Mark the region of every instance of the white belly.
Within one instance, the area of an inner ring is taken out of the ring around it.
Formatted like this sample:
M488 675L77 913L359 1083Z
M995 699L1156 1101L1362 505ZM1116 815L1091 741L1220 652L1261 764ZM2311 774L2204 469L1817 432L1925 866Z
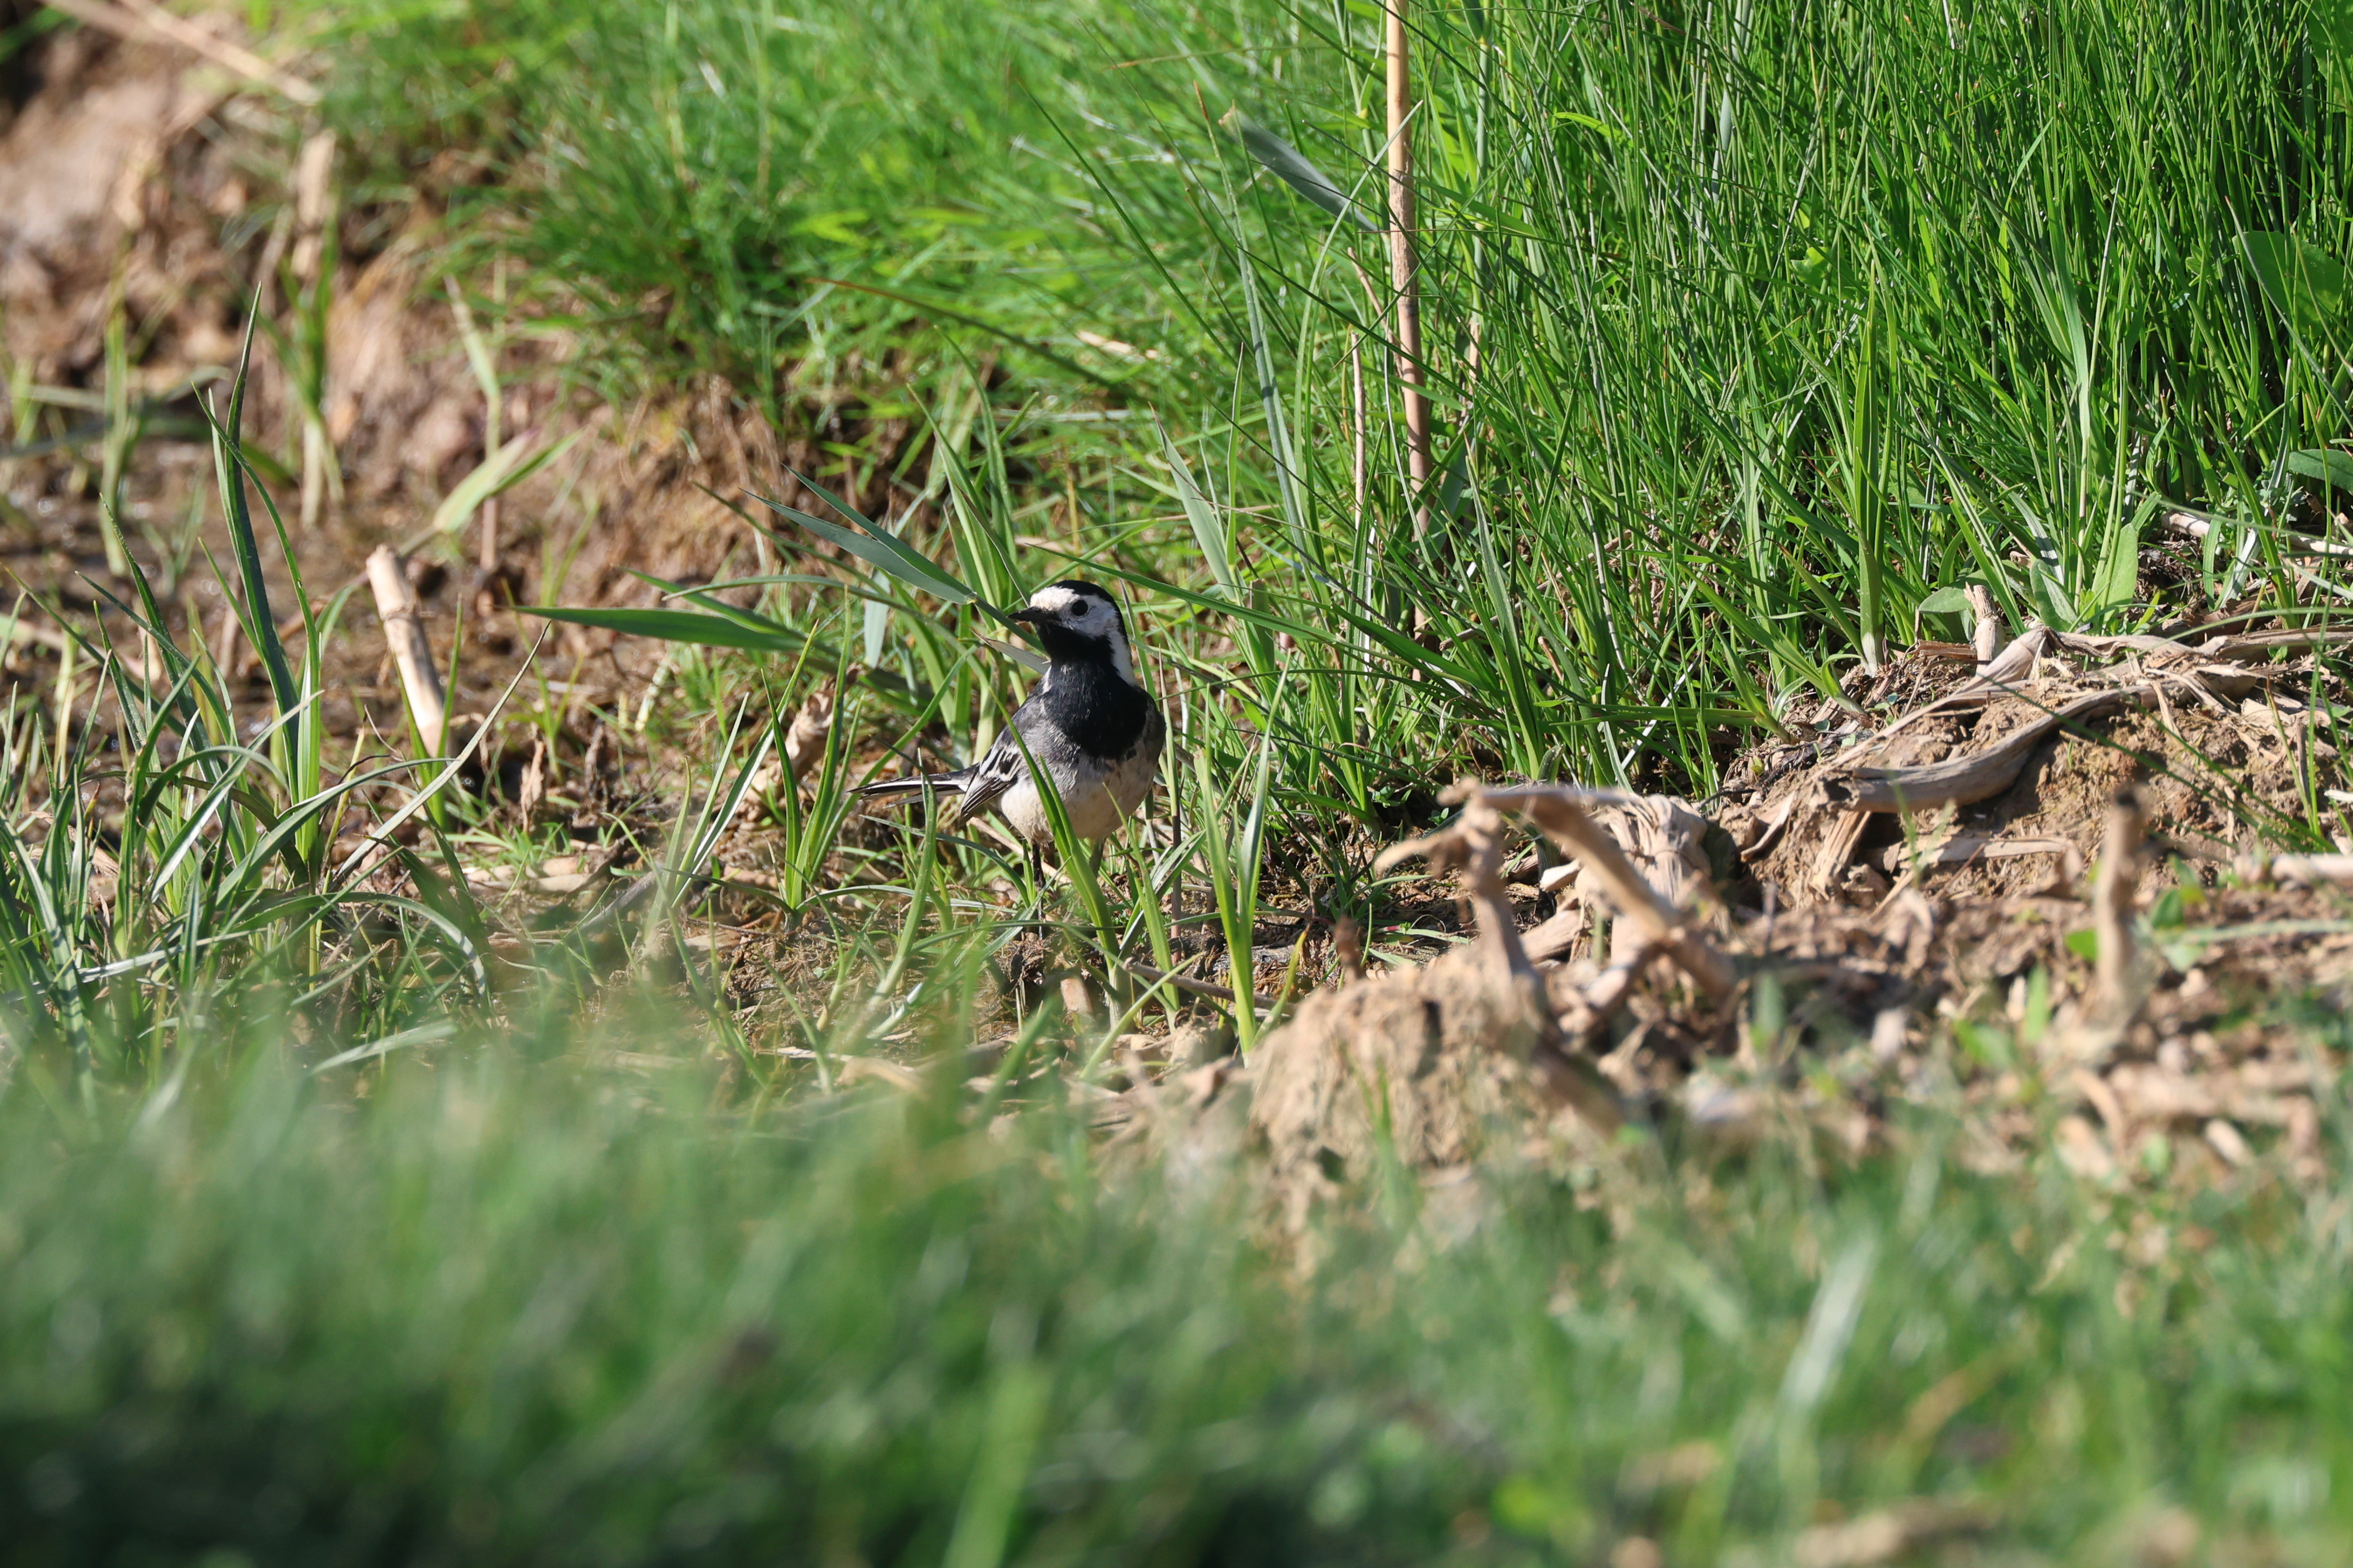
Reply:
M1101 841L1115 832L1124 819L1134 813L1148 794L1156 772L1157 753L1146 755L1142 748L1093 784L1071 789L1063 794L1063 805L1074 836L1084 842ZM1051 826L1033 783L1026 774L1004 795L997 807L1008 823L1025 840L1043 846L1052 844Z

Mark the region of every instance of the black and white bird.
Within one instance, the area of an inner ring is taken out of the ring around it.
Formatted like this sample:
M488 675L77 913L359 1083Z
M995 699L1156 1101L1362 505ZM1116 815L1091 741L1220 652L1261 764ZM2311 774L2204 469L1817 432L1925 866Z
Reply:
M1051 826L1022 749L1050 776L1076 837L1092 842L1104 839L1143 802L1155 776L1166 734L1164 719L1136 674L1122 615L1109 594L1094 584L1072 580L1046 584L1011 619L1034 627L1050 664L985 755L970 766L947 773L889 780L867 785L860 793L871 798L918 795L928 790L956 797L951 826L997 811L1026 843L1037 848L1051 846Z

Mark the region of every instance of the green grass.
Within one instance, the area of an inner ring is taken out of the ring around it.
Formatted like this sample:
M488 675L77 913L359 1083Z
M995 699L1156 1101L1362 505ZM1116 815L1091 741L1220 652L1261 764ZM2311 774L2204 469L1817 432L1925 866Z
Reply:
M1773 722L1844 663L1909 641L1941 589L1987 581L2012 618L2109 629L2172 613L2136 594L2133 565L2159 497L2230 519L2192 587L2213 602L2302 592L2279 553L2284 517L2347 425L2342 258L2353 252L2344 52L2301 5L1806 4L1774 7L1417 7L1423 284L1445 479L1434 542L1410 540L1381 289L1360 291L1346 258L1383 279L1382 244L1301 198L1208 122L1234 105L1283 134L1378 216L1377 11L1346 5L763 7L704 4L465 7L353 22L371 62L335 79L355 125L487 141L516 179L481 197L548 289L581 293L651 356L725 369L741 395L791 424L795 399L948 402L955 361L923 323L1016 369L1005 403L1036 400L1012 443L1037 493L1081 497L1082 554L1185 589L1208 584L1159 447L1052 424L1080 399L1167 421L1231 521L1241 590L1303 644L1281 793L1318 814L1370 815L1402 786L1464 764L1708 786L1725 747ZM1371 378L1371 505L1360 524L1350 501L1350 356ZM1087 357L1082 328L1163 352L1156 366ZM813 279L837 277L934 301L929 316ZM1405 605L1421 613L1437 651L1377 633ZM895 392L871 382L883 343L902 368ZM1026 578L1056 563L1014 552Z
M456 1072L393 1073L358 1109L270 1066L69 1149L25 1120L5 1183L7 1393L0 1425L13 1552L20 1562L170 1561L235 1549L259 1562L999 1561L1008 1542L1078 1555L1123 1542L1143 1561L1194 1561L1220 1534L1249 1533L1273 1554L1407 1561L1443 1521L1427 1500L1463 1485L1444 1455L1392 1468L1400 1489L1353 1528L1320 1531L1301 1501L1313 1476L1366 1446L1357 1424L1373 1401L1294 1364L1274 1343L1281 1300L1245 1274L1234 1230L1204 1215L1177 1237L1140 1222L1147 1195L1101 1192L1078 1134L993 1141L959 1132L948 1105L853 1105L782 1125L706 1116L695 1068L640 1085L566 1060L531 1068L497 1048ZM1031 1499L1036 1476L1060 1489L1050 1510Z
M1119 214L1103 209L1066 138L1124 140L1089 123L1128 98L1122 77L1097 69L1113 40L1163 53L1187 36L1141 7L1061 5L714 4L601 6L528 0L491 5L290 7L294 29L322 33L343 64L331 75L328 111L353 130L364 165L353 194L364 201L427 190L451 202L461 256L495 244L532 263L532 317L578 312L625 363L583 369L626 386L628 373L689 364L726 374L739 395L783 423L798 392L820 392L856 363L938 350L938 339L910 329L982 322L974 351L1008 353L1024 373L1082 387L1123 379L1134 366L1077 341L1074 327L1130 330L1178 309L1164 284L1135 272ZM479 176L453 184L433 160L448 148L463 149ZM519 228L468 229L465 218L522 218Z
M238 1561L1599 1562L1639 1534L1681 1563L1782 1561L1808 1526L1924 1494L1986 1504L1989 1560L2141 1561L2152 1520L2188 1508L2214 1558L2337 1563L2352 1516L2341 1106L2316 1191L2249 1173L2105 1190L2054 1167L1972 1175L1946 1109L1902 1123L1898 1148L1852 1166L1776 1143L1741 1161L1642 1135L1597 1166L1485 1172L1494 1202L1465 1237L1404 1178L1375 1172L1331 1217L1313 1270L1256 1251L1250 1190L1104 1169L1058 1084L1100 1077L1116 1031L1028 1013L1002 1058L972 1058L1008 942L1042 925L1071 950L1167 966L1171 919L1213 929L1244 973L1256 909L1303 900L1401 942L1368 859L1462 769L1706 791L1729 753L1920 631L1955 633L1945 589L1984 581L2016 619L2116 630L2199 609L2313 604L2292 552L2348 433L2348 59L2334 9L2207 4L1416 6L1426 332L1445 473L1430 539L1413 539L1388 347L1381 247L1282 184L1216 122L1236 105L1360 195L1379 190L1378 9L1359 4L523 2L283 8L279 22L332 50L327 111L356 160L350 211L418 191L450 206L440 261L463 286L507 258L505 334L575 333L571 376L613 398L710 371L785 430L828 439L827 486L871 488L864 421L930 418L897 483L928 503L904 542L991 604L1080 568L1129 592L1176 702L1166 842L1119 847L1066 894L968 843L842 837L849 788L883 742L968 758L1026 684L946 584L815 553L786 562L723 653L686 649L638 733L676 815L642 846L656 897L568 930L524 931L467 890L459 860L543 850L424 766L396 776L423 826L398 900L357 886L330 850L346 799L310 702L332 610L288 647L258 591L272 520L227 437L216 448L274 726L258 739L207 654L174 650L166 700L121 680L105 726L58 721L56 692L10 689L0 765L0 1531L32 1562ZM751 1008L691 948L659 956L699 908L686 880L811 681L870 663L812 787L767 801L780 910L823 952ZM2222 521L2179 585L2145 595L2132 570L2160 497ZM846 1057L932 1061L930 1087L904 1099L834 1092ZM1369 385L1367 504L1351 495L1353 367ZM524 680L509 720L554 736L559 707Z
M1680 1562L1783 1561L1793 1536L1816 1521L1921 1495L1984 1505L1986 1561L2138 1561L2136 1536L2163 1509L2191 1510L2217 1562L2340 1563L2353 1503L2333 1481L2353 1458L2342 1190L2299 1195L2253 1174L2177 1198L2092 1191L2044 1162L2012 1177L1973 1177L1949 1162L1940 1113L1904 1127L1901 1152L1826 1168L1770 1150L1740 1163L1678 1156L1671 1176L1645 1138L1605 1163L1547 1173L1491 1166L1477 1228L1402 1181L1326 1237L1312 1276L1253 1251L1245 1172L1105 1179L1078 1117L1040 1107L995 1134L966 1129L951 1072L927 1089L759 1117L710 1109L712 1079L690 1060L649 1079L603 1068L605 1038L548 1025L538 1061L494 1042L434 1068L396 1063L352 1103L350 1069L305 1081L258 1030L245 1071L110 1115L64 1120L21 1093L0 1108L0 1517L22 1563L257 1562L1584 1563L1640 1534ZM635 1043L659 1015L622 1010L609 1038Z

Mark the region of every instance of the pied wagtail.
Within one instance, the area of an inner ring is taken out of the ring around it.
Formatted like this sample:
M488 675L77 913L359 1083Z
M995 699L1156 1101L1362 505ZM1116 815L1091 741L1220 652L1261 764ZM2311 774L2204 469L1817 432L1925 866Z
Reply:
M1164 719L1136 675L1121 613L1109 594L1094 584L1072 580L1041 586L1011 619L1035 628L1050 666L979 762L952 773L878 782L859 791L866 796L896 797L934 791L957 796L951 826L996 810L1033 850L1052 844L1051 827L1023 753L1023 745L1051 779L1077 838L1100 842L1142 803L1155 775L1166 736Z

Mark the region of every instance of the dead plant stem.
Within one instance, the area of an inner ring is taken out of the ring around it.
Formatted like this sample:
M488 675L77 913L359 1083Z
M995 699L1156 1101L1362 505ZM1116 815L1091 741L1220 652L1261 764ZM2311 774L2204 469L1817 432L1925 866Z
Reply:
M1386 10L1387 124L1389 196L1391 284L1395 296L1399 379L1402 384L1415 539L1425 538L1430 525L1429 486L1431 469L1430 406L1425 393L1422 346L1414 249L1415 212L1410 132L1412 104L1409 70L1407 0L1388 0Z

